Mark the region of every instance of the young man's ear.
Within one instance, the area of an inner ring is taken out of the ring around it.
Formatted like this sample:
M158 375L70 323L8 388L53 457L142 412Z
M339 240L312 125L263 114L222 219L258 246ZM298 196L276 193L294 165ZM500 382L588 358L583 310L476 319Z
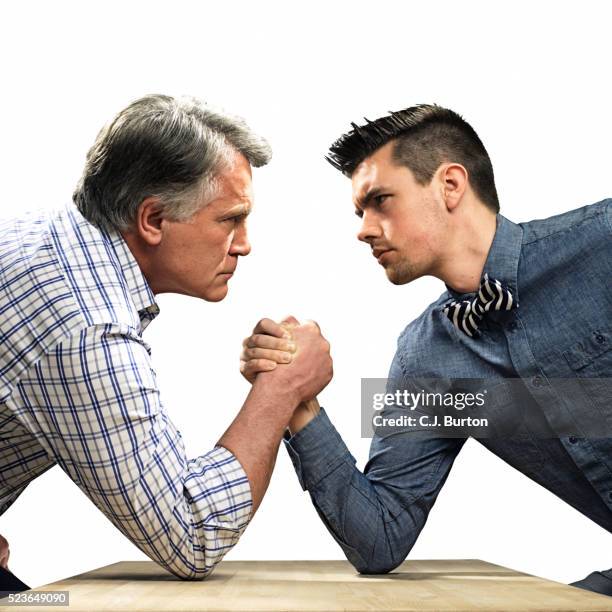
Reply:
M460 164L453 163L451 164L443 164L439 169L443 186L443 196L448 210L452 211L458 206L466 190L468 182L468 174L466 168Z
M161 243L163 230L162 226L164 220L163 211L158 197L151 196L144 199L139 206L135 223L135 231L148 246L156 246Z

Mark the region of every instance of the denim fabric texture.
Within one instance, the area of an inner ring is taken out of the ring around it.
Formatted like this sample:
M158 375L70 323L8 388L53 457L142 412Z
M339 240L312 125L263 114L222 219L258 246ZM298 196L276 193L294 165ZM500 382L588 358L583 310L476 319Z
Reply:
M572 384L572 393L561 397L549 383L554 379L582 379L612 377L612 200L606 200L545 219L516 224L498 214L496 233L482 272L507 283L521 307L513 311L489 313L480 337L473 339L456 328L441 310L452 299L473 299L474 294L459 294L450 287L401 333L389 372L387 391L399 390L408 377L486 378L506 385L508 378L521 378L525 392L519 397L501 394L507 404L493 407L501 413L510 413L518 400L550 435L535 435L519 428L512 436L478 440L488 449L606 529L612 531L612 438L580 435L586 422L599 418L604 430L612 427L612 398L591 395L588 385ZM369 460L361 473L324 409L319 415L293 437L286 436L285 443L303 489L308 490L318 513L355 568L362 573L387 573L405 559L414 544L466 438L422 437L416 431L373 437Z

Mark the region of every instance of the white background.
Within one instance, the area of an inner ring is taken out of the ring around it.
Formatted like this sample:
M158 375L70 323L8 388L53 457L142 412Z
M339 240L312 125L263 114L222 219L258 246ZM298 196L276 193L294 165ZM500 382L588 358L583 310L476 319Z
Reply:
M0 214L6 215L37 206L57 206L70 198L86 152L102 124L133 98L152 92L197 95L241 115L270 140L275 153L272 164L254 173L256 204L250 223L253 253L240 264L227 299L217 305L173 295L160 295L161 314L146 332L166 407L182 432L191 457L210 449L241 406L248 389L238 372L239 343L260 316L316 318L332 345L336 375L320 399L362 467L370 441L360 438L359 399L361 377L386 377L398 333L445 289L440 281L426 277L404 287L391 286L365 246L354 239L359 225L350 201L350 183L322 159L328 145L354 122L421 102L436 102L460 112L479 133L493 161L503 214L515 222L544 217L609 197L612 136L609 15L605 3L371 2L279 3L106 2L91 3L41 2L6 3L0 11L1 94L0 101ZM561 581L580 579L592 570L612 567L611 536L471 440L460 454L410 558L479 558ZM56 466L33 483L0 520L0 532L11 542L11 569L32 587L118 561L144 558ZM343 557L299 485L283 448L266 499L229 559L337 559Z

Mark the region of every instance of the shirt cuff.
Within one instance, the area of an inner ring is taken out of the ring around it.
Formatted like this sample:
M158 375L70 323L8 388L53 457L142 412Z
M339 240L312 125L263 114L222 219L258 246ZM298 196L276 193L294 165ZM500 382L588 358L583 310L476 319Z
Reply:
M284 436L284 443L296 471L302 490L308 490L313 488L342 462L355 464L355 460L326 414L325 410L321 408L319 414L303 428L292 437L287 431Z
M207 454L206 458L208 465L206 471L208 477L207 484L215 503L212 514L216 518L208 521L209 526L215 524L217 528L236 532L238 538L245 530L252 517L252 497L250 485L247 475L239 461L232 452L222 446L217 446Z

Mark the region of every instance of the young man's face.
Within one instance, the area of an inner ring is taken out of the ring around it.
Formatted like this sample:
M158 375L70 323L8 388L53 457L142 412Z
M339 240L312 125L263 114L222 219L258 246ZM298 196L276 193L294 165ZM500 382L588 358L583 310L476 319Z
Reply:
M445 208L442 192L435 180L425 186L419 185L408 168L397 164L392 158L394 144L392 140L358 165L351 177L356 212L363 220L357 239L369 244L375 257L384 268L388 278L393 284L403 284L430 273L438 263L440 247L446 221L444 214Z

